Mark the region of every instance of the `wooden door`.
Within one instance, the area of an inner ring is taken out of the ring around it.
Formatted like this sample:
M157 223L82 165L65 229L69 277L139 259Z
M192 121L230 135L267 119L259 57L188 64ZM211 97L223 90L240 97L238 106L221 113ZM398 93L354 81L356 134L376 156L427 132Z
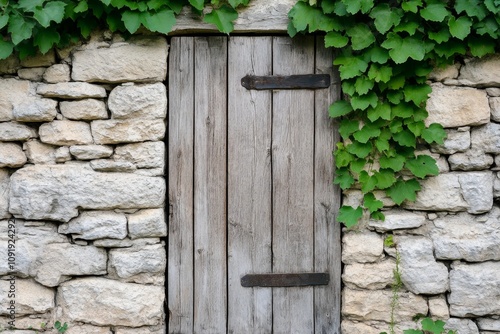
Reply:
M340 226L334 219L340 203L339 190L332 185L334 163L332 153L338 134L327 114L328 106L340 96L337 77L332 71L332 52L322 47L321 38L305 37L293 39L286 37L174 37L171 41L169 64L168 171L169 179L168 292L168 333L340 333ZM247 89L241 84L245 76L285 76L306 74L330 74L332 83L327 89ZM281 287L244 287L241 282L244 275L271 274L321 273L329 275L328 285Z

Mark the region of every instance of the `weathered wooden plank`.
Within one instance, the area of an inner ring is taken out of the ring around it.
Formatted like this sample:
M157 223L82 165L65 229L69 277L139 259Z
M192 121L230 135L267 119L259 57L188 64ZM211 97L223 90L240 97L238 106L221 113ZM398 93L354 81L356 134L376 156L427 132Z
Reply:
M169 209L168 258L168 307L170 311L168 333L189 333L193 331L193 214L193 163L194 141L193 127L194 117L193 93L194 83L194 46L192 38L176 38L171 39L171 47L169 63L169 97L168 140L169 147L168 154Z
M313 189L314 166L313 162L314 142L314 123L313 119L314 101L314 91L283 91L273 92L273 149L272 153L273 191L273 272L313 272L314 261L313 246L314 248ZM313 287L303 287L301 288L273 289L273 317L274 333L312 333L314 329L313 300ZM293 40L285 37L273 37L273 75L282 75L314 73L314 38L297 38Z
M315 154L314 158L315 164L314 205L315 227L315 271L330 272L331 281L328 286L315 287L315 333L340 334L341 265L341 243L340 236L341 232L340 225L335 219L340 203L341 196L339 187L333 184L334 164L332 152L336 142L340 140L336 125L328 116L328 109L329 105L340 98L340 80L337 72L332 69L333 53L332 49L325 49L322 37L317 37L316 56L316 73L324 73L332 75L333 83L329 90L315 91Z
M248 91L239 84L241 77L247 74L267 75L272 71L272 37L234 37L229 40L228 88L228 244L228 332L237 334L242 333L272 333L272 291L268 289L245 289L240 284L240 279L244 274L257 271L271 271L271 158L269 153L271 146L271 92Z
M330 276L326 273L289 273L287 274L248 274L241 278L241 285L244 287L295 287L302 286L325 285L329 284Z
M305 74L303 75L275 76L262 76L248 75L242 78L241 81L242 86L248 89L258 90L281 89L315 89L328 88L330 85L330 75L326 74Z
M226 134L227 83L226 79L227 71L227 37L197 37L195 41L195 87L194 91L195 109L194 192L194 258L195 262L194 275L194 333L226 333L227 308L226 303L226 179Z

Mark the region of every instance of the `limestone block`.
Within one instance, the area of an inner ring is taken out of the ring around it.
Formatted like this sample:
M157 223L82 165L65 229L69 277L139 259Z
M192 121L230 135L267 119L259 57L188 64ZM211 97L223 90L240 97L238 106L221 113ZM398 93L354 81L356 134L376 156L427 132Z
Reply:
M459 63L454 63L456 64L445 66L447 67L440 68L436 68L428 75L428 79L430 80L437 81L442 81L446 79L454 79L458 78L459 72L459 70L461 66Z
M433 253L433 245L431 240L424 237L415 237L397 237L396 243L401 258L400 263L401 279L407 289L416 294L438 294L446 292L449 288L448 281L448 269L444 264L436 262Z
M445 329L450 330L454 330L459 334L479 334L479 331L477 326L472 320L468 319L451 318L447 320L445 325Z
M165 174L164 168L152 168L148 169L138 169L134 171L135 174L147 176L164 176Z
M18 144L12 143L0 143L0 168L5 167L9 167L13 168L22 167L27 161L26 156L22 149Z
M124 239L127 235L127 217L122 213L118 213L111 211L86 211L81 213L78 217L71 220L67 223L60 225L58 231L59 233L68 234L72 234L73 239L79 239L92 240L105 238Z
M498 173L497 173L495 178L494 176L494 198L499 198L500 196L500 177ZM499 166L497 163L497 167Z
M49 122L55 119L57 114L57 101L51 99L43 98L38 98L34 99L29 99L26 101L15 106L14 107L12 113L14 120L21 122Z
M34 272L36 273L34 278L43 285L51 287L57 286L61 283L68 280L73 276L92 275L102 275L106 274L107 255L105 250L92 246L80 246L67 243L61 244L50 244L41 249L41 253L36 262Z
M82 51L78 51L74 53L72 62L73 66L72 79L76 81L99 82L108 82L112 83L125 82L140 82L165 81L167 70L167 62L168 46L164 37L141 37L139 38L133 38L126 42L113 44L108 48L87 49Z
M81 160L90 160L110 157L113 153L113 147L105 145L76 145L69 148L70 152L76 159Z
M424 214L401 210L393 210L384 212L385 217L385 221L375 220L369 220L368 226L375 228L378 231L382 232L401 229L406 229L417 228L421 226L425 223L426 219Z
M476 150L480 150L487 153L493 153L497 154L500 153L500 124L490 123L483 126L472 129L471 134L472 149Z
M466 264L458 262L452 264L452 269L450 273L450 286L451 292L448 299L450 306L450 312L451 316L459 317L480 316L491 314L500 314L500 288L499 290L500 282L500 262L486 262L474 264Z
M19 57L17 54L13 54L6 59L4 59L0 60L0 74L15 74L18 69L19 69L20 65Z
M69 147L65 146L55 149L54 154L54 155L56 162L61 163L72 160L71 159L71 155L69 151Z
M123 248L130 247L134 244L133 243L130 239L126 238L121 240L115 239L99 239L93 242L93 245L97 247L114 248Z
M166 117L167 105L167 94L165 85L161 83L153 83L155 84L118 86L109 93L108 106L114 119L118 119L135 118L140 117L144 119L163 119Z
M448 159L450 166L451 170L462 170L464 171L489 169L494 161L493 157L478 150L470 150L463 153L458 153L451 155Z
M65 64L55 64L51 66L45 71L45 72L43 76L44 81L48 82L49 83L55 83L66 82L70 81L70 69L69 65Z
M0 125L0 141L23 141L27 140L31 138L36 138L37 134L36 130L28 126L14 122L2 122Z
M151 326L135 328L117 327L116 328L115 334L162 334L166 333L166 329L164 325L159 325L161 326Z
M431 84L432 91L427 102L427 109L429 116L425 121L427 125L434 123L438 123L442 125L446 128L473 125L478 125L488 123L490 119L490 109L487 96L485 91L473 88L463 87L446 86L439 83Z
M351 288L357 288L373 290L381 290L391 285L394 281L393 274L395 267L395 262L392 258L378 263L355 263L344 266L344 272L342 276L342 279L345 285Z
M486 318L479 318L478 321L478 327L482 330L492 331L496 331L500 332L500 319Z
M428 303L430 316L435 319L439 319L444 320L449 318L449 311L447 302L445 297L443 296L439 296L435 297L429 297Z
M134 247L126 248L110 249L109 254L108 271L111 277L121 279L130 282L149 284L164 285L164 276L166 265L166 253L165 248L162 244L153 245L143 246L139 248Z
M491 120L496 122L500 122L500 97L490 97L489 100L489 102L491 110Z
M166 129L165 125L163 120L146 120L140 119L138 120L103 120L93 121L91 124L92 133L95 143L100 144L112 144L147 141L157 141L163 139Z
M95 326L84 324L71 324L68 328L65 334L112 334L112 333L109 327L105 327Z
M81 82L65 82L67 83L45 84L40 84L37 88L37 93L43 96L47 97L51 97L73 99L96 98L102 98L106 97L106 92L104 88L100 86L92 84Z
M137 168L164 168L165 160L165 144L161 141L149 142L139 143L117 146L115 150L114 159L128 161L134 163Z
M133 239L153 237L163 237L167 235L167 226L163 207L159 209L151 209L141 210L136 213L128 215L128 227L130 238Z
M389 333L389 324L385 322L375 321L364 322L354 321L343 319L341 325L341 334L379 334L383 332ZM405 322L400 322L395 325L395 333L403 333L403 331L408 329L417 327L413 321L403 321Z
M471 213L483 213L491 209L493 202L493 175L489 172L470 172L466 173L447 173L439 175L435 177L431 177L421 182L422 189L417 195L416 202L407 202L403 204L407 208L418 210L445 211L450 211L454 212L461 211L467 211Z
M476 262L492 260L500 260L500 208L495 206L489 213L479 216L472 215L465 213L460 213L456 215L450 215L439 218L433 221L434 227L431 232L431 235L435 249L435 255L437 259L450 260L463 260L471 262Z
M94 99L82 99L84 100L70 101L62 101L60 104L60 110L63 116L69 119L76 120L88 120L107 119L108 115L105 103L102 101Z
M471 140L470 131L461 131L446 129L447 137L442 145L433 145L432 150L434 152L442 154L453 154L457 152L463 152L469 149L471 145Z
M64 283L59 287L57 295L57 304L62 307L63 314L73 321L77 321L100 326L113 326L117 325L135 327L150 325L157 325L162 322L163 310L163 305L165 297L165 288L161 286L144 285L131 283L124 283L103 278L81 278ZM98 301L98 307L95 306Z
M8 170L4 169L0 169L0 219L2 219L10 217L10 215L8 211L9 193L9 174Z
M25 68L19 69L17 73L20 79L28 80L33 81L42 81L44 72L45 72L46 68L44 67L38 67L34 68Z
M32 140L23 144L23 148L29 162L35 164L55 164L55 148L54 146L42 143L37 140Z
M469 81L479 86L497 87L500 86L500 82L499 78L500 74L500 55L492 55L490 56L482 57L479 59L474 59L467 62L461 69L459 79Z
M93 141L89 123L79 121L57 120L52 122L42 124L39 129L40 140L45 143L55 145L61 145L59 146L68 145L91 144Z
M359 320L366 321L374 320L390 322L391 310L392 291L388 290L366 290L358 291L344 288L342 298L342 315L346 318L352 320ZM418 314L427 314L428 310L428 306L426 301L423 297L407 292L401 292L399 299L399 306L395 311L395 319L398 321L411 321L412 317Z
M10 178L10 212L19 217L24 217L28 219L49 219L66 222L78 215L78 209L86 210L132 209L162 207L165 199L165 179L124 173L101 173L93 171L90 167L81 165L66 165L38 165L26 167L15 172Z
M11 78L4 79L0 77L0 121L9 121L13 119L12 112L13 108L19 104L23 103L27 99L32 97L32 92L33 88L30 82L26 80L19 80Z
M343 242L342 253L342 261L347 264L358 262L359 263L363 263L374 262L382 258L383 254L383 238L376 233L364 232L356 233L358 232L351 232L345 234L342 241Z
M22 60L21 61L21 66L24 67L45 67L50 66L56 62L55 58L55 54L54 50L50 49L47 53L44 54L38 53L36 55L30 56L27 57Z
M500 88L490 87L485 89L488 95L488 96L493 97L499 97L500 95Z
M108 172L128 172L133 171L136 169L135 165L130 162L124 161L116 161L108 159L100 159L96 160L91 160L90 165L95 171Z
M344 191L343 192L343 205L347 205L351 206L356 207L361 205L363 201L363 193L359 190L353 190L349 189ZM395 206L395 204L390 197L387 196L384 191L374 191L374 194L377 200L379 200L383 202L384 207L391 207Z
M15 297L13 300L15 301L16 315L43 313L53 310L54 306L55 292L54 290L43 286L30 279L22 279L9 275L3 278L0 282L0 293L2 297L0 304L1 305L0 314L8 314L7 304L11 301L7 298L11 285L14 285Z

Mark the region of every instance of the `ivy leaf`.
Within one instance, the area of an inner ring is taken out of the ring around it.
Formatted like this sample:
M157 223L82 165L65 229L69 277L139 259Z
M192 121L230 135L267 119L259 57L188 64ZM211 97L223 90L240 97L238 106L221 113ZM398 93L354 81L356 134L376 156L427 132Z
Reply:
M169 9L164 9L157 12L150 13L145 11L141 17L141 21L147 29L154 32L158 32L162 33L167 34L172 30L172 28L175 24L176 20L175 15L173 11Z
M363 95L368 93L374 86L374 81L365 76L360 76L356 79L355 86L356 91L359 95Z
M354 160L354 157L348 152L346 150L343 144L341 143L337 143L337 149L334 153L335 159L335 164L337 168L346 167Z
M477 34L482 35L486 35L486 34L494 38L498 38L498 34L499 26L496 20L490 17L482 21L477 23L474 27Z
M358 221L362 216L363 215L363 211L361 207L357 207L356 209L350 206L342 206L339 210L338 217L337 215L337 220L342 223L348 228L349 228L356 225Z
M399 91L389 91L386 96L388 100L392 103L396 105L403 99L403 92Z
M371 61L375 63L382 64L388 63L387 62L389 58L390 58L387 50L377 45L375 45L367 51L365 51L365 54L370 57Z
M360 11L363 13L367 13L373 6L373 0L341 0L342 2L345 6L347 12L351 14L354 14Z
M412 329L408 329L403 331L403 334L424 334L424 332L420 330Z
M382 43L382 47L390 50L389 54L396 64L400 64L404 63L409 58L419 61L423 60L425 53L426 47L425 42L420 39L412 36L404 38L404 39L395 33L391 33L386 40Z
M472 21L469 17L463 16L462 16L457 19L456 20L453 16L448 20L448 24L450 31L451 35L457 38L462 39L463 39L469 35L471 31Z
M169 8L173 10L176 15L178 15L182 10L185 4L186 3L182 0L171 0L166 4Z
M360 110L364 110L368 108L369 106L376 107L378 102L378 97L376 93L372 92L368 93L370 94L360 95L355 95L351 97L351 104L354 110L355 109Z
M407 130L404 130L394 134L393 137L394 139L399 145L409 147L415 147L416 145L416 138L414 134Z
M339 128L339 132L342 137L342 138L347 139L350 135L358 130L359 130L359 121L355 120L351 120L345 119L340 122Z
M355 181L354 179L347 168L340 168L336 170L336 176L335 174L334 184L338 184L342 190L350 188L353 185Z
M484 3L484 4L488 10L494 14L498 14L500 11L500 2L499 4L498 0L485 0Z
M359 57L352 56L346 57L347 56L342 56L336 58L333 62L334 65L340 65L339 68L340 76L342 80L348 79L356 77L365 72L368 66L368 63Z
M326 34L325 39L325 46L328 47L342 48L342 47L346 46L349 40L348 37L345 36L338 32L334 31L331 31Z
M322 1L321 2L321 7L324 13L326 14L330 14L334 12L337 4L338 4L338 2L334 0L324 0Z
M418 121L416 122L408 123L407 126L410 131L417 137L420 137L422 133L422 132L425 128L425 123L422 121Z
M394 26L397 26L400 22L403 15L400 10L394 9L393 11L389 5L390 4L382 3L373 8L369 16L374 19L374 24L376 28L380 33L384 34L388 31Z
M433 123L427 128L422 131L421 137L429 144L433 143L434 142L441 145L444 143L444 139L447 135L442 125L435 123Z
M367 193L375 189L375 188L377 184L377 180L373 175L369 175L366 171L361 171L359 175L359 181L361 185L361 189L363 193Z
M438 320L434 321L430 318L425 318L421 321L422 325L422 329L426 331L429 331L433 333L441 333L445 331L444 326L445 326L445 322Z
M361 50L366 48L375 42L375 38L369 27L365 24L357 24L352 27L346 30L346 34L351 38L351 45L353 50Z
M91 17L85 20L78 20L77 25L80 29L80 30L81 35L85 38L89 38L90 34L95 28L98 24L97 20Z
M0 40L0 59L5 59L10 56L13 52L14 46L11 41L4 41L1 37Z
M436 2L429 4L424 8L420 10L420 13L421 17L428 21L438 22L442 22L449 14L449 12L446 7L446 4L442 2Z
M455 5L455 9L457 12L459 14L465 11L469 17L477 17L478 21L482 21L487 15L487 11L483 4L484 0L456 0Z
M392 118L397 118L395 117L404 118L409 118L413 115L413 110L412 106L406 103L400 103L392 107Z
M410 12L417 13L418 9L418 7L420 7L423 5L422 0L411 0L407 1L404 1L401 5L403 10L407 12Z
M335 102L329 107L329 116L333 118L334 118L346 115L352 111L353 111L353 109L350 103L344 100L340 100Z
M11 16L9 20L8 31L11 35L11 40L14 45L18 44L22 41L31 37L32 35L32 31L35 25L35 23L31 21L25 21L24 18L16 14L16 15Z
M474 37L476 38L469 39L468 44L471 54L476 57L482 57L487 54L491 54L495 52L495 47L496 43L493 39L485 37Z
M430 175L438 175L439 171L438 166L437 168L436 162L433 158L427 155L420 155L412 159L407 160L405 166L410 171L416 176L420 178L423 178Z
M366 160L364 159L355 159L357 160L353 160L350 164L350 168L352 172L357 173L359 174L364 168L366 164Z
M388 66L380 66L377 64L372 64L368 72L368 78L373 80L376 82L382 82L386 83L390 80L393 73L392 71L392 67Z
M380 135L381 131L379 127L373 124L365 124L362 129L354 133L354 138L358 141L362 143L367 143L369 139L376 137Z
M419 27L419 25L417 22L413 21L407 21L409 22L404 22L394 27L393 31L396 32L405 32L409 34L410 36L414 35Z
M109 13L106 18L106 23L107 23L110 30L110 31L114 32L118 30L124 29L124 25L121 19L121 15L117 12L113 11L114 12Z
M233 21L237 19L238 15L236 10L228 6L222 6L221 8L212 10L213 11L205 15L203 20L208 23L214 24L218 29L220 31L224 33L229 34L234 28Z
M122 20L125 26L129 33L133 34L134 33L138 30L141 24L142 18L141 19L142 14L141 12L128 10L122 13Z
M415 201L416 197L416 192L421 189L420 185L418 181L414 179L411 179L406 181L402 180L398 180L394 185L389 188L386 192L397 205L401 205L404 200Z
M356 93L355 82L354 80L343 80L342 85L342 89L343 93L348 95L351 96Z
M4 28L7 24L9 20L9 15L7 14L4 14L0 15L0 29Z
M298 1L295 5L289 12L288 16L291 18L294 25L297 31L306 31L307 27L309 27L309 32L313 32L319 30L327 32L334 30L340 30L342 27L338 21L324 14L322 10L316 7L310 6L307 2Z
M411 85L407 84L404 89L404 94L406 103L407 102L413 102L416 106L420 106L423 103L428 100L428 95L432 92L432 88L428 85L427 84L415 85Z
M35 7L42 7L45 0L18 0L17 3L18 7L21 9L23 9L28 12L35 12L33 11L37 8Z
M34 37L34 45L38 46L41 53L44 54L48 52L52 47L53 45L58 43L60 41L60 37L59 33L54 29L56 28L49 28L42 31L39 31Z
M196 9L200 11L202 11L204 8L204 0L189 0L189 4Z
M229 5L230 3L231 7L236 8L241 5L245 5L244 6L248 5L249 0L229 0Z
M429 31L428 34L429 38L439 44L445 42L446 42L450 39L451 35L449 31L444 29L442 29L436 32Z
M65 13L64 9L66 5L63 1L50 1L42 8L36 8L34 12L34 17L43 27L47 28L50 24L51 20L57 23L61 23Z
M367 114L368 119L373 122L380 118L386 120L390 120L391 118L391 108L390 104L386 103L381 103L379 102L375 108L369 108Z
M346 145L346 150L350 153L355 155L359 158L365 158L369 155L373 148L372 144L370 142L364 143L362 143L355 141L353 143L347 146Z
M377 185L378 189L384 189L388 188L393 185L396 181L395 172L389 169L380 169L379 171L374 174L377 180Z
M396 172L400 171L403 167L406 160L403 156L399 155L397 155L393 157L382 156L379 161L381 168L388 169L390 169Z
M88 9L88 4L86 0L82 0L84 1L80 1L78 4L73 10L75 13L79 13L86 12Z
M436 45L434 49L434 52L441 57L450 58L456 55L461 55L465 54L466 50L466 48L463 42L454 40L450 40L450 41ZM472 40L477 40L476 38Z
M364 207L369 210L370 214L371 213L375 212L383 208L383 202L375 198L374 194L370 192L371 193L366 193L364 196Z

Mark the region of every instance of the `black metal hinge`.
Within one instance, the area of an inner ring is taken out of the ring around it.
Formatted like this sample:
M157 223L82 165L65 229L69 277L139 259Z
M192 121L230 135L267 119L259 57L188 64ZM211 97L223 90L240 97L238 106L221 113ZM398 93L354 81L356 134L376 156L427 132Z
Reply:
M250 90L259 90L282 89L313 89L328 88L330 85L330 75L326 74L308 74L306 75L273 76L252 76L248 75L242 78L241 81L242 86Z
M241 285L244 287L296 287L303 286L326 285L329 283L330 277L328 273L291 273L289 274L248 274L241 278Z

